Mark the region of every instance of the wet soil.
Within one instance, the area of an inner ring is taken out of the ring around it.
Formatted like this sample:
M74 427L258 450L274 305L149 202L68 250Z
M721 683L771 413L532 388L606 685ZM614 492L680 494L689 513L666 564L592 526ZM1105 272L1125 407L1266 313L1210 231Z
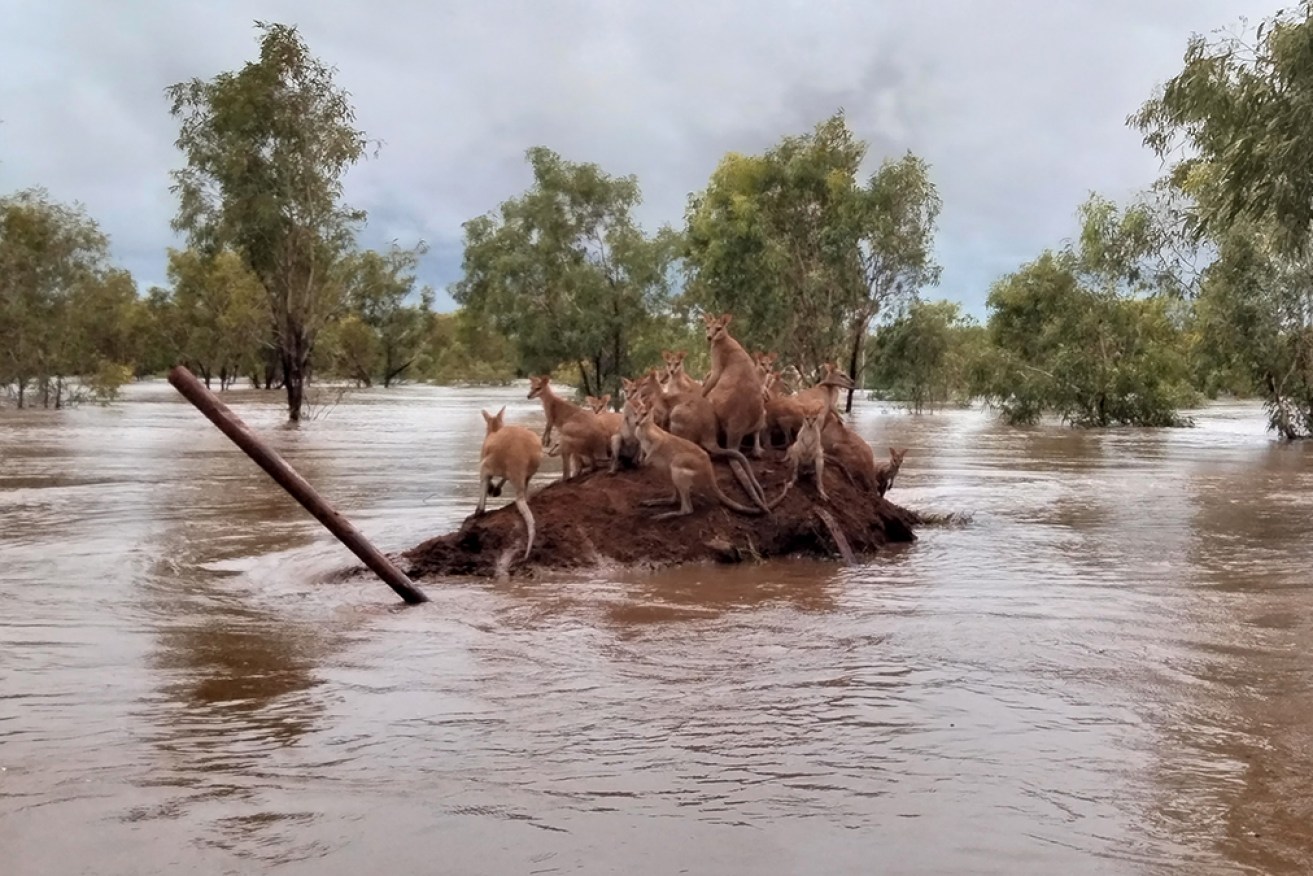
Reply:
M540 570L575 569L612 563L651 568L699 562L738 562L786 556L834 557L840 550L823 517L827 510L857 555L874 553L888 544L913 541L917 515L850 483L841 471L829 466L824 473L829 501L821 500L807 471L770 515L750 516L725 508L712 495L695 495L693 514L665 520L652 519L671 507L644 507L641 502L672 494L668 478L650 469L590 472L563 483L559 478L530 495L529 503L538 528L533 549L527 561L519 561L525 542L525 523L512 503L466 522L457 531L433 538L403 553L402 563L412 577L455 575L490 576L525 576ZM769 502L775 500L788 480L788 467L781 454L772 454L751 464ZM726 465L716 464L719 485L727 495L744 504L751 504Z

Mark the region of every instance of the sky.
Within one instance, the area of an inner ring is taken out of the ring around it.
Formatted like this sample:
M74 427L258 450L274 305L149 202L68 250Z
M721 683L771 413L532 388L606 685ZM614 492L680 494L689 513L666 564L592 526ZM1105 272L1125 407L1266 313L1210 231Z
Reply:
M460 274L462 223L522 192L531 183L524 150L545 145L570 160L596 162L611 174L636 174L645 196L637 216L646 228L682 223L686 204L727 152L761 153L784 136L804 133L838 109L869 147L869 170L909 149L927 160L943 201L936 240L942 282L925 296L957 300L979 317L991 282L1075 233L1075 209L1092 190L1121 201L1153 182L1161 166L1124 119L1180 68L1188 37L1272 15L1280 4L1250 0L929 0L627 2L612 0L483 0L338 2L150 0L0 0L0 195L39 184L58 200L80 202L110 236L114 260L133 273L142 289L165 284L165 249L181 244L168 225L176 209L168 172L181 164L164 90L171 83L239 68L257 53L256 19L296 24L313 52L338 70L338 83L352 94L359 128L383 143L380 153L349 172L345 201L369 212L363 245L429 243L420 278L438 290L438 309L454 307L445 290Z

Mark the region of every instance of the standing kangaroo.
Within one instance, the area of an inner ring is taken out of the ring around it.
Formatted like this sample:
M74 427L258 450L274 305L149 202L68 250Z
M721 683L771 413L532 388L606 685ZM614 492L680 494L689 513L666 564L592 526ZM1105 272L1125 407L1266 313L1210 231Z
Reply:
M549 445L553 428L560 428L559 453L562 458L562 481L582 472L585 462L591 467L596 467L598 459L608 456L609 436L596 415L556 395L551 388L549 375L531 377L528 399L541 398L546 418L546 424L542 439L542 445Z
M707 327L706 335L710 346L712 370L700 393L711 401L720 429L725 435L725 448L739 450L744 439L750 435L753 439L752 456L760 458L763 454L760 434L765 425L765 410L762 373L740 343L729 335L728 330L733 315L726 313L719 317L703 314Z
M771 508L776 507L797 481L801 466L808 463L813 466L817 491L821 498L828 502L829 498L824 489L824 474L825 456L822 434L823 423L828 412L822 404L817 404L804 410L802 423L795 441L789 446L786 459L791 469L790 478L780 495L769 504Z
M692 442L660 429L654 421L652 407L638 402L638 434L644 464L660 471L670 479L674 492L672 497L643 501L644 506L678 504L679 509L656 515L654 519L664 519L691 514L694 509L690 493L695 487L714 496L720 504L738 513L756 515L767 513L770 509L763 504L753 507L740 504L725 494L717 483L710 457L703 448Z
M498 478L505 482L509 481L515 489L515 504L526 525L527 539L523 559L528 559L535 537L535 520L527 502L527 485L540 466L543 450L539 437L529 429L518 426L505 426L503 422L505 409L504 405L495 416L481 410L486 426L486 432L481 452L479 476L481 486L480 497L473 516L484 514L492 480Z
M901 464L906 454L906 449L900 450L890 447L890 459L876 464L876 492L883 497L892 486L895 478L900 470Z
M721 448L717 441L717 419L712 403L698 392L674 393L662 392L656 378L650 374L634 385L634 395L652 408L654 419L658 426L701 447L714 459L727 460L736 479L745 492L761 505L765 502L764 492L747 459L737 447Z

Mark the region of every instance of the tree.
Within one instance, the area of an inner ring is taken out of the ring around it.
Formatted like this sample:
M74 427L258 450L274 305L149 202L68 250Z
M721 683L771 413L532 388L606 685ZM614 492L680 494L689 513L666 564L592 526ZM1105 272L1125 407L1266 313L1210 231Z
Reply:
M923 161L909 153L897 160L886 160L863 185L858 177L868 146L854 137L840 111L803 136L787 137L762 156L727 155L717 167L706 190L692 198L687 215L687 258L692 273L688 298L713 311L730 310L738 316L738 337L752 348L776 350L785 360L810 368L830 360L844 361L855 378L861 376L863 347L873 318L893 302L911 300L923 286L935 284L939 273L931 253L940 200Z
M423 288L417 305L406 305L414 290L418 260L428 249L421 245L410 251L394 246L386 253L369 250L358 252L344 260L343 271L349 324L342 326L339 339L349 375L364 385L370 385L376 375L386 388L398 381L412 366L424 340L432 314L433 292Z
M68 400L66 379L81 377L83 386L97 396L108 399L127 378L121 369L133 358L131 328L135 314L136 290L130 275L108 265L108 239L79 205L68 206L52 201L44 190L31 189L0 199L0 384L11 386L20 408L29 402L29 391L38 390L43 406L62 407Z
M202 376L208 388L213 377L218 376L222 390L258 366L261 350L266 342L270 318L267 297L262 286L236 253L225 249L210 256L193 249L181 250L169 249L167 274L173 286L169 297L174 309L163 329L175 361L184 361Z
M911 411L918 414L956 399L965 400L970 397L970 377L978 345L975 338L981 328L961 313L961 304L951 301L925 302L917 299L875 334L870 354L869 384L906 403Z
M677 234L664 227L649 238L632 218L631 211L640 201L640 189L634 176L612 177L593 164L568 162L547 148L537 147L526 152L535 182L522 196L505 201L497 212L465 222L464 276L451 290L456 301L513 341L523 368L542 373L566 362L576 366L583 389L591 394L607 391L619 396L619 377L632 370L631 349L634 339L651 321L669 319L673 266L679 244Z
M997 282L990 291L988 331L998 355L985 392L1012 422L1032 422L1048 411L1075 425L1101 427L1116 425L1168 426L1186 423L1176 411L1191 400L1180 313L1170 277L1151 270L1150 252L1157 238L1151 213L1140 204L1121 211L1104 199L1093 197L1081 207L1082 227L1079 244L1048 252Z
M466 308L453 313L435 314L429 323L427 336L421 348L416 369L426 379L439 384L482 384L505 385L514 378L516 371L515 351L511 341Z
M1216 373L1246 381L1263 395L1269 415L1269 427L1287 440L1313 435L1313 263L1306 259L1296 260L1279 256L1273 240L1242 221L1220 240L1216 260L1206 269L1195 309L1195 321L1202 361Z
M1174 158L1163 185L1190 200L1180 229L1188 242L1214 249L1218 258L1205 272L1198 305L1210 363L1248 375L1265 399L1272 428L1287 439L1313 435L1313 304L1309 291L1313 273L1313 130L1306 111L1313 96L1313 3L1305 0L1261 23L1256 30L1205 38L1196 34L1187 44L1182 71L1158 90L1129 121L1144 134L1145 142L1162 158Z
M914 299L923 287L938 284L940 270L932 255L936 219L942 204L924 162L909 152L900 161L885 161L864 189L855 190L850 220L856 243L856 265L859 272L858 290L851 317L849 372L857 382L863 370L863 346L873 319L890 303ZM845 410L851 411L854 389L849 389Z
M180 203L173 227L186 232L192 245L208 254L230 246L260 280L269 301L292 421L300 420L308 368L317 335L340 308L342 292L337 264L350 248L364 213L341 204L342 177L365 154L365 136L353 126L355 116L347 94L334 83L334 71L312 56L294 26L256 22L262 34L259 59L234 72L221 73L210 80L193 79L169 87L173 116L181 120L177 146L185 154L188 166L172 173Z

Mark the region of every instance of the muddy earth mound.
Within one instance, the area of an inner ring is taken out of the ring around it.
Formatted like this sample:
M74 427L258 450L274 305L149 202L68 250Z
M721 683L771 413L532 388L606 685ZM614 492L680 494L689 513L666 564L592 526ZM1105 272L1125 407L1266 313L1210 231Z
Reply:
M890 543L913 541L918 515L850 484L842 472L832 466L825 469L825 487L831 501L820 500L808 470L769 516L748 516L728 510L712 497L694 494L694 514L660 521L651 517L674 506L644 507L640 502L672 495L669 479L650 469L590 472L562 483L556 470L546 473L555 480L535 492L532 482L529 501L538 529L531 556L521 561L526 536L524 522L512 503L466 521L459 530L427 541L401 554L399 564L413 578L450 575L490 576L530 575L536 570L578 569L611 563L652 568L692 562L737 562L784 556L837 557L844 550L837 541L846 540L854 555L869 554ZM779 454L751 462L768 501L774 501L788 479L788 467ZM725 465L714 465L721 490L741 503L752 504ZM830 523L841 531L837 540ZM502 498L512 494L508 484Z

